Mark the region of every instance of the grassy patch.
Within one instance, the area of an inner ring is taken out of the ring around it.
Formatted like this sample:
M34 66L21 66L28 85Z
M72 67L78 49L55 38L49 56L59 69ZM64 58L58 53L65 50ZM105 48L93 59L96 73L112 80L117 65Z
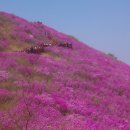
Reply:
M1 81L0 86L0 88L2 88L6 89L10 91L17 91L19 88L15 85L14 84L15 79L11 78L10 79L3 81Z
M60 60L61 59L60 55L51 51L46 51L41 54L42 55L46 57L50 57L56 60Z
M0 96L0 111L5 111L9 110L14 107L15 107L15 106L17 102L16 98L14 96L10 95L5 95L4 97Z

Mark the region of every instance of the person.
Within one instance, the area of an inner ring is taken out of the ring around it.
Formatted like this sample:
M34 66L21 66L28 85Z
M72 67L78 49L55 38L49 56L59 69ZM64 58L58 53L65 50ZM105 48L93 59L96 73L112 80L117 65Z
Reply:
M30 53L33 53L34 50L32 46L30 49Z

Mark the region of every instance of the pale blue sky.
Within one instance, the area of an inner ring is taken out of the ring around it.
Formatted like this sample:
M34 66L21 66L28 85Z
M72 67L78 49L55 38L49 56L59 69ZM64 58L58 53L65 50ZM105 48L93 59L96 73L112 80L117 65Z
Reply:
M27 19L30 21L41 21L47 25L52 27L62 32L72 35L76 37L80 40L93 47L104 52L108 53L112 53L120 59L129 64L130 64L130 0L0 0L0 10L15 14L19 16Z

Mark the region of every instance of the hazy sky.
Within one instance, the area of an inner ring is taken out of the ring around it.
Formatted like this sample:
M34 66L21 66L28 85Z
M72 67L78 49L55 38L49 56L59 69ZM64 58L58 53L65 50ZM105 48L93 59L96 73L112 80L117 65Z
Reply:
M72 35L76 37L80 40L93 47L104 52L108 53L112 53L117 57L127 63L130 64L130 0L0 0L0 10L12 13L24 18L25 18L31 21L41 21L45 24L54 28L62 32Z

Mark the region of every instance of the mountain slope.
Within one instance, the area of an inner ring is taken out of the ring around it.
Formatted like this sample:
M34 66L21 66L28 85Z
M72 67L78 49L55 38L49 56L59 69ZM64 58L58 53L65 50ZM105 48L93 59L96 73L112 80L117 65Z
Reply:
M3 12L0 12L0 130L66 130L129 130L130 128L130 67L122 62L115 59L105 54L90 47L71 37L46 26L39 22L33 23L25 20L14 15ZM50 43L55 46L46 47L44 52L38 54L19 52L19 51L32 46L42 44L44 43ZM62 47L56 46L59 42L67 42L72 43L72 48Z

